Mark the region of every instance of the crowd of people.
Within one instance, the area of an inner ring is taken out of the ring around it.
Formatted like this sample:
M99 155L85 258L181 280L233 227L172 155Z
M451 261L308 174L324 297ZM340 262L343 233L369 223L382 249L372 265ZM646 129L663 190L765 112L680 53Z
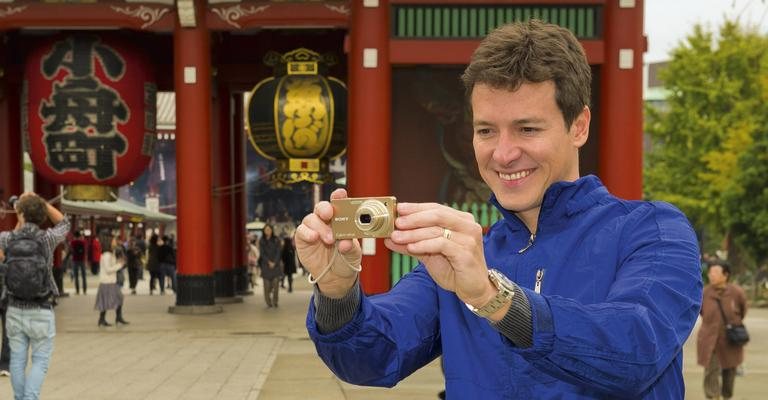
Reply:
M108 237L116 239L116 248L122 261L121 267L116 273L116 282L121 288L125 286L126 274L128 280L127 284L131 294L135 296L138 282L145 279L145 268L150 277L150 295L157 291L165 295L165 289L169 288L176 292L176 251L173 234L161 236L151 233L148 243L140 233L122 240L108 232ZM64 290L64 277L68 275L75 288L75 295L87 294L87 277L88 271L93 275L101 277L101 257L104 252L105 233L83 235L81 231L77 230L67 235L71 240L66 240L56 247L53 263L53 276L60 296L66 296L70 294Z

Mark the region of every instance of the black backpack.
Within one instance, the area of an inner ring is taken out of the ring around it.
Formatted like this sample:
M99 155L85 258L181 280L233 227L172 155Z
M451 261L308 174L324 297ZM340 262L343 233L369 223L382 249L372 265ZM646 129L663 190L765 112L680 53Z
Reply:
M51 293L51 284L45 245L43 239L45 232L41 230L33 231L12 231L5 250L7 268L5 276L5 287L9 294L18 299L28 301L40 301L46 299Z

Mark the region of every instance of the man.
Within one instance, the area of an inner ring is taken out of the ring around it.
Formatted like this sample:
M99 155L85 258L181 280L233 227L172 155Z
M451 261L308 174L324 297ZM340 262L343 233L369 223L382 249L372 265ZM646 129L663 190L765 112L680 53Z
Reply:
M480 174L493 191L491 201L504 216L485 236L471 215L437 204L398 203L394 233L384 242L391 250L417 257L422 263L385 295L364 297L355 271L362 257L359 242L346 239L335 244L329 223L334 212L329 202L320 202L297 230L296 241L301 261L318 280L306 323L321 358L343 380L360 385L392 386L442 354L444 358L447 399L596 399L600 398L683 399L682 346L693 327L700 306L701 288L697 239L685 216L669 204L622 200L612 196L595 176L579 177L578 150L588 140L591 73L583 50L572 33L558 26L534 21L503 26L490 34L479 46L462 78L470 99L473 122L473 145ZM331 199L346 197L345 190L336 190Z
M87 290L86 275L87 275L85 266L86 258L87 243L83 238L81 233L78 229L74 234L74 239L71 240L69 244L69 250L71 255L73 279L74 279L76 290L76 294L80 294L80 279L82 279L82 291L85 296Z
M7 333L5 326L7 307L7 297L4 293L4 278L6 266L2 264L5 256L2 250L0 250L0 330L2 330L2 335L0 351L0 377L10 376L9 368L10 350Z
M733 398L736 369L744 361L744 350L742 346L732 344L726 339L725 330L725 324L740 325L746 314L748 308L746 295L743 289L735 283L729 282L731 271L730 264L722 260L711 260L707 268L707 273L709 284L704 288L701 312L702 320L697 337L697 363L705 368L704 379L704 391L707 399L728 399Z
M70 227L69 222L61 212L33 193L23 193L15 205L18 221L16 228L13 232L0 232L0 250L5 252L8 269L6 273L10 275L12 253L9 246L15 238L24 235L34 236L43 245L44 257L48 272L46 295L33 299L22 299L16 296L11 287L10 282L6 279L9 300L6 323L11 353L10 365L11 381L15 400L38 399L53 349L53 341L55 334L55 320L52 301L58 292L53 280L52 269L53 252L56 246L64 240ZM49 219L55 225L51 228L41 231L41 227ZM30 349L32 362L29 371L25 373Z

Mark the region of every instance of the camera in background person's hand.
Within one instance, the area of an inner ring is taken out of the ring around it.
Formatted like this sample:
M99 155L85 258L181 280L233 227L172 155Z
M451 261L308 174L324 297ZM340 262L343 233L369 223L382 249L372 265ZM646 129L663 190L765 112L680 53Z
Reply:
M19 196L13 195L8 199L8 204L9 204L11 208L15 209L16 202L19 200Z

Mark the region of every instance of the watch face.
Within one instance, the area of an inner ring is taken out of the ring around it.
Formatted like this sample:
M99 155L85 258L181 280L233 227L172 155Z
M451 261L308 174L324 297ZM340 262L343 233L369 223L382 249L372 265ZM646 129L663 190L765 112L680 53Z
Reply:
M489 271L489 275L492 281L497 287L497 288L502 285L506 286L510 286L510 282L508 278L502 273L497 270L493 269Z

